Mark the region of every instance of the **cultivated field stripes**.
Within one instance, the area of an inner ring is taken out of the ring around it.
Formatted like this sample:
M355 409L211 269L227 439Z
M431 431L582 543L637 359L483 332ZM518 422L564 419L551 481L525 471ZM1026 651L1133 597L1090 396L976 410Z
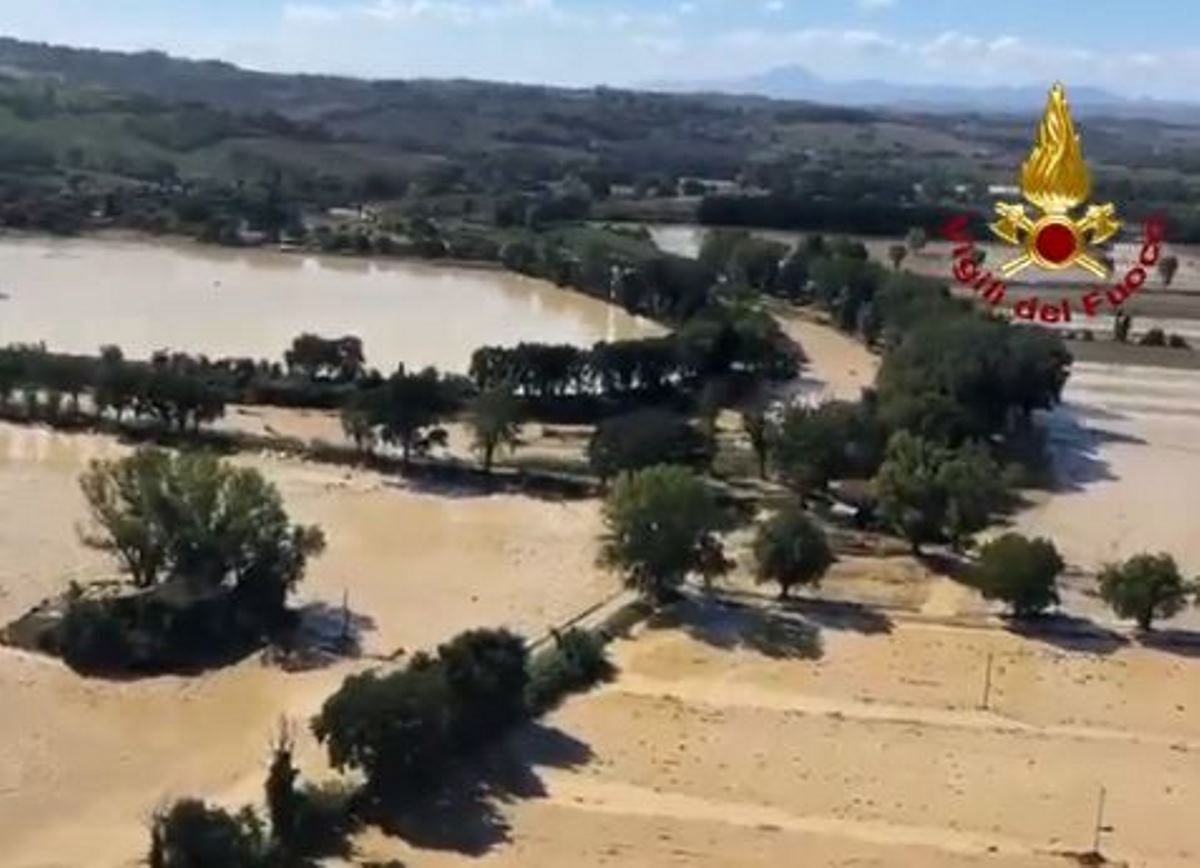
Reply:
M695 707L726 708L735 707L760 709L867 722L988 732L1020 738L1057 739L1127 743L1166 748L1179 753L1200 752L1200 741L1161 734L1090 726L1034 725L990 711L895 704L818 696L739 685L725 684L716 690L711 680L675 679L668 681L625 673L616 685L607 689L615 692L644 697L677 699Z
M1117 414L1170 416L1181 420L1200 419L1200 371L1184 371L1090 363L1075 365L1063 395L1065 404L1085 419L1099 411Z
M553 804L590 812L735 825L757 830L772 829L836 837L892 847L922 847L961 855L982 856L1011 855L1031 856L1047 854L1025 842L992 834L984 835L941 827L923 827L893 823L817 815L799 815L763 804L704 798L626 783L593 779L549 769L541 772L547 791L546 799Z

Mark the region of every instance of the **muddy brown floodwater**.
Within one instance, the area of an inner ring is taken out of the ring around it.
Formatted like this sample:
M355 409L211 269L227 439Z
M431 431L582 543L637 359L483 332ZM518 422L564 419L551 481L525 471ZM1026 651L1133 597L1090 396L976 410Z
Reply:
M123 682L81 678L50 659L0 647L0 866L131 866L144 853L146 818L162 801L192 793L229 803L259 800L267 744L282 717L296 722L303 764L318 778L325 771L318 751L306 734L306 721L345 676L371 661L345 662L307 673L289 674L256 659L193 678L166 677ZM320 524L328 537L328 551L311 566L297 603L338 609L347 594L351 610L362 616L364 649L375 656L430 647L459 631L480 626L505 626L531 636L612 594L617 580L596 566L600 525L598 502L558 502L513 495L429 494L373 473L246 455L237 461L257 468L278 485L295 520ZM89 458L121 455L125 447L106 437L57 433L0 424L0 622L6 622L72 579L85 581L114 574L108 559L81 546L75 529L86 516L76 480Z
M476 346L536 340L578 344L661 333L660 327L589 298L505 272L100 239L60 241L5 238L0 250L0 343L42 341L55 350L90 352L114 342L133 358L164 348L214 355L279 356L300 331L362 336L370 364L386 370L401 362L463 371ZM346 662L308 673L289 674L254 660L197 677L115 682L83 679L51 660L0 647L0 866L133 866L144 853L146 819L164 801L190 793L230 803L258 801L268 743L282 718L296 722L302 763L318 778L325 769L304 723L346 675L370 663ZM423 492L374 474L257 456L240 458L278 485L295 520L322 525L329 548L311 567L297 603L338 609L344 598L362 619L365 651L384 656L434 645L459 631L480 626L505 626L532 636L613 593L617 581L596 566L600 522L597 502L557 502L526 497ZM76 479L91 458L121 456L127 449L110 438L0 425L0 624L70 583L113 576L112 563L79 543L78 526L86 515Z
M44 341L53 350L95 353L101 344L118 344L129 357L143 357L164 348L218 356L280 357L296 335L309 330L329 337L352 333L364 339L369 364L388 372L400 361L411 367L430 365L465 373L472 351L482 345L542 341L590 346L598 340L634 338L662 333L658 326L594 299L500 270L436 266L397 260L362 259L214 248L181 242L155 243L104 238L60 240L0 238L0 294L0 344Z

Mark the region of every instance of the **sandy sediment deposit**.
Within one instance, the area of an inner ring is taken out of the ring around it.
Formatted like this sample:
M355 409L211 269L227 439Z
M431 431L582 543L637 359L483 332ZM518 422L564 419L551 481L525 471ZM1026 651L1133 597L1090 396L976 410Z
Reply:
M907 622L870 635L828 627L814 635L769 628L757 614L704 615L692 608L680 628L654 629L617 647L622 674L614 684L573 700L541 726L514 739L510 748L525 775L519 793L499 801L497 817L463 813L461 829L476 829L468 849L489 865L756 866L766 864L1029 868L1081 864L1069 856L1091 849L1100 787L1107 789L1102 851L1131 865L1182 868L1200 863L1200 834L1192 817L1200 788L1200 666L1185 658L1135 648L1106 653L1066 650L999 631ZM369 854L435 866L475 863L460 856L411 851L373 835L362 842ZM980 707L987 655L995 660L989 710Z
M195 678L160 678L123 682L82 679L52 660L0 648L0 866L127 866L143 854L146 816L164 799L189 793L233 801L259 799L268 744L282 716L303 722L347 674L371 661L346 662L313 672L288 674L255 659ZM383 476L266 457L242 457L279 486L294 520L322 525L328 537L328 551L312 565L297 602L339 608L346 593L352 612L362 616L364 650L373 655L428 647L465 628L503 625L533 635L612 593L614 580L596 567L598 504L547 501L528 497L419 492ZM0 425L0 620L7 621L67 583L113 575L108 559L81 546L75 528L86 517L75 479L89 458L122 454L123 447L106 438ZM319 754L303 739L300 748L308 766L320 771Z

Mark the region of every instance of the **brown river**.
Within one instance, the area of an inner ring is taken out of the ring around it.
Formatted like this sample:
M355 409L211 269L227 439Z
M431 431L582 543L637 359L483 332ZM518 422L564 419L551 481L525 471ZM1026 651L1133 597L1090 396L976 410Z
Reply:
M374 260L207 247L181 242L158 243L90 238L65 240L0 238L0 344L43 341L53 350L94 354L103 343L118 344L129 357L144 357L162 348L210 355L279 359L294 337L307 330L331 337L354 333L364 340L369 364L387 372L400 361L412 368L427 365L464 372L475 347L538 340L589 346L598 340L633 338L659 333L658 326L594 299L504 271L432 265L394 260Z

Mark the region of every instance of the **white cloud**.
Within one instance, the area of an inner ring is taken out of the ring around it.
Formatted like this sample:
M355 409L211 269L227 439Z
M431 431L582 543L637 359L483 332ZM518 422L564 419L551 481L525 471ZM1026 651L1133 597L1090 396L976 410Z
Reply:
M872 11L889 7L895 5L896 0L857 0L857 4L859 8L865 11Z

